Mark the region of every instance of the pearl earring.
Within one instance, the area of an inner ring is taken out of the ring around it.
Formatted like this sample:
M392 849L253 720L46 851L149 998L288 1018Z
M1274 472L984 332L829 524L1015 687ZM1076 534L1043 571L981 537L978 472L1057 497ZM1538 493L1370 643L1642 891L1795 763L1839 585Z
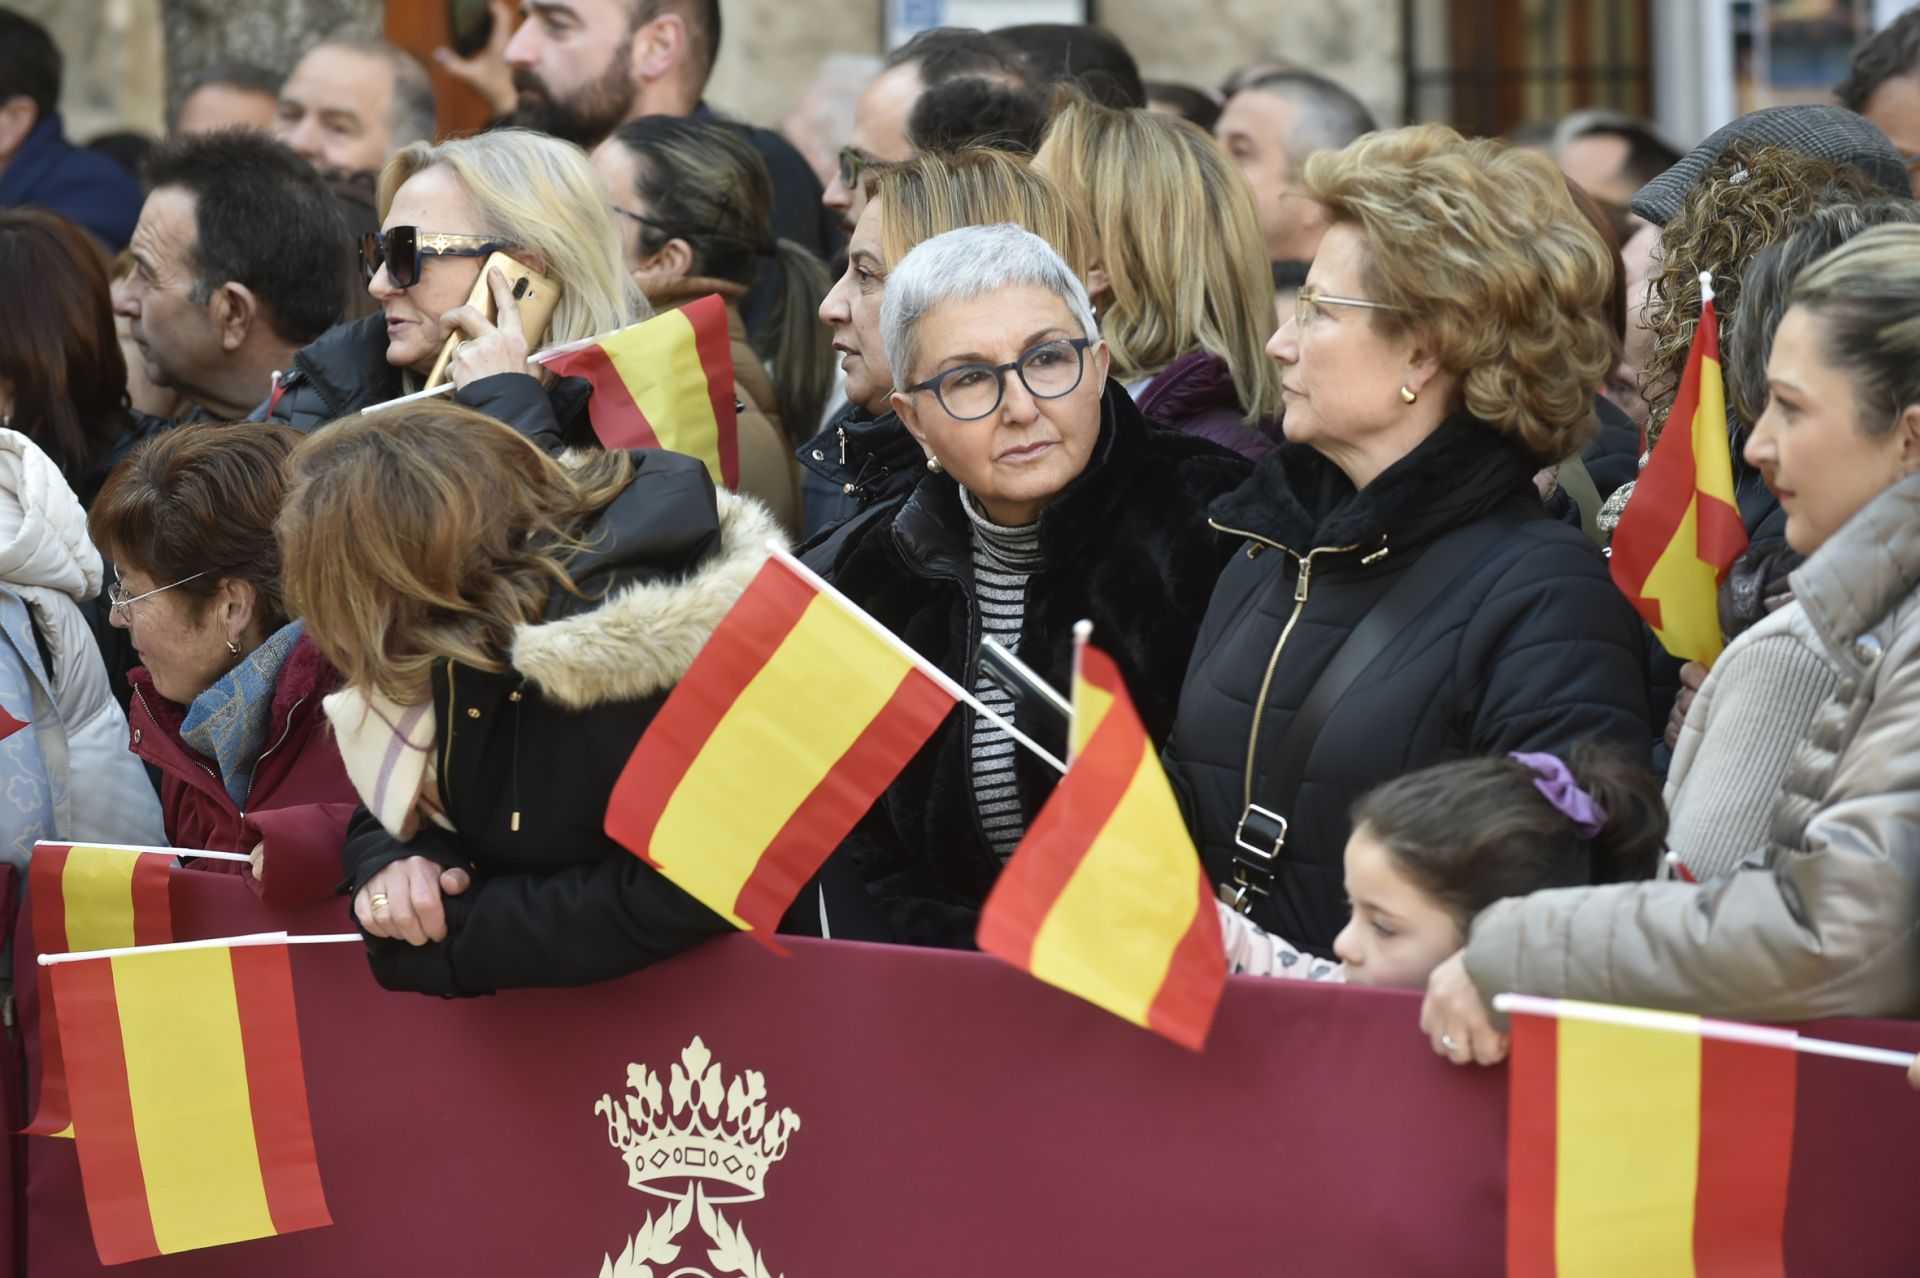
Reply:
M926 461L926 467L929 472L937 474L942 471L942 467L937 457L929 456Z

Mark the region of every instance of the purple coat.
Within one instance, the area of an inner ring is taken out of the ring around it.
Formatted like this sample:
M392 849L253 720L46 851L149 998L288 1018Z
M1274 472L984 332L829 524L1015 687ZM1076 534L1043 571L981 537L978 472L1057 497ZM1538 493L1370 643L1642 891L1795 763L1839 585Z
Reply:
M1194 351L1175 360L1134 397L1143 414L1163 426L1215 442L1256 462L1272 450L1281 435L1277 423L1267 421L1251 426L1245 423L1242 403L1225 360L1204 351Z

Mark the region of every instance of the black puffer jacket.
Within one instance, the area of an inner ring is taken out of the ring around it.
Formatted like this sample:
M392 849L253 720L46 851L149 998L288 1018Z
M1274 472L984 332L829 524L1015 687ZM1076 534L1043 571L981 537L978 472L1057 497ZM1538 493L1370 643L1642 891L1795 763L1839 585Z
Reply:
M294 355L293 368L282 378L280 393L271 401L267 420L287 423L309 432L333 420L406 394L402 371L386 362L387 342L384 315L376 313L331 329ZM484 377L453 393L453 399L515 427L550 453L573 447L599 447L586 411L592 388L584 378L562 378L545 387L531 375L512 373Z
M586 535L591 548L576 558L570 571L586 598L556 590L541 622L519 628L506 672L496 674L445 661L433 676L441 798L457 834L428 825L407 842L396 840L362 807L350 826L343 859L354 890L392 861L415 855L471 870L475 880L466 892L446 898L449 939L419 947L388 939L368 939L373 972L387 988L447 995L477 994L502 988L576 985L623 975L731 928L603 832L609 794L641 734L708 636L757 571L778 526L759 504L715 490L701 462L666 451L635 452L638 475Z
M1206 525L1206 505L1244 481L1251 464L1212 443L1149 425L1121 386L1108 382L1101 434L1086 468L1040 515L1040 548L1046 566L1029 580L1018 656L1059 691L1070 688L1073 625L1083 618L1093 621L1093 642L1116 659L1148 731L1161 742L1171 725L1178 687L1212 583L1235 544ZM915 757L836 855L853 859L862 882L898 942L970 947L978 911L1002 865L981 831L967 748L975 715L962 705ZM877 619L960 683L970 687L981 628L974 588L970 525L952 477L927 474L908 497L859 514L805 554L807 561ZM1030 823L1058 779L1052 769L1024 750L1019 752L1020 800ZM1015 714L1016 725L1058 754L1064 747L1064 726L1051 711L1032 708ZM829 919L862 910L837 911L829 890Z
M1335 705L1309 758L1272 896L1258 902L1251 914L1266 929L1324 956L1347 916L1342 861L1352 802L1382 780L1459 755L1558 749L1597 735L1644 754L1649 741L1640 620L1611 582L1602 554L1582 533L1543 515L1519 524L1387 648ZM1236 829L1250 796L1258 803L1268 767L1295 714L1351 630L1404 572L1416 571L1433 540L1530 492L1535 465L1474 419L1455 417L1359 493L1337 468L1306 446L1285 445L1264 460L1246 485L1211 508L1213 523L1243 541L1213 594L1186 678L1166 761L1213 880L1229 884ZM1249 784L1249 740L1259 735Z
M834 527L849 517L880 502L905 495L924 472L925 454L892 410L875 416L848 402L835 415L826 427L794 453L803 466L804 528L809 539Z

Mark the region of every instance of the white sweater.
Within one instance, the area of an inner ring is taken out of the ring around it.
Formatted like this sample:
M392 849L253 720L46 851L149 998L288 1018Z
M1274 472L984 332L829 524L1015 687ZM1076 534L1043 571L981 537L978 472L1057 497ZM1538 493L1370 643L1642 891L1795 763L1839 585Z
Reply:
M1833 694L1838 675L1799 603L1789 603L1737 637L1717 660L1691 706L1677 742L1665 792L1670 818L1669 846L1701 882L1730 873L1750 854L1765 850L1769 821L1790 757L1818 708Z
M94 638L75 602L97 596L102 584L102 560L88 538L84 512L56 466L32 441L18 432L0 428L0 589L22 600L52 662L43 670L38 645L0 644L0 659L16 662L31 691L32 710L13 716L30 722L52 793L55 826L40 838L156 846L166 843L158 798L139 760L129 751L127 719L109 690L105 669Z

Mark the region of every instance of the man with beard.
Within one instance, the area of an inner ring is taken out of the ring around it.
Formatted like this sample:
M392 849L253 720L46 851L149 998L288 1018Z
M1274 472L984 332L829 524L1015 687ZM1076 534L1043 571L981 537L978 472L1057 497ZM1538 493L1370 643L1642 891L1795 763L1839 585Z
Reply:
M543 131L591 149L619 125L647 114L714 118L702 98L723 34L719 0L528 0L521 6L525 20L504 48L517 96L516 107L504 122ZM821 210L819 181L794 147L772 130L740 126L765 161L773 182L773 226L775 238L790 239L825 258L837 248L837 231ZM760 318L751 293L746 308L749 324L757 328Z

